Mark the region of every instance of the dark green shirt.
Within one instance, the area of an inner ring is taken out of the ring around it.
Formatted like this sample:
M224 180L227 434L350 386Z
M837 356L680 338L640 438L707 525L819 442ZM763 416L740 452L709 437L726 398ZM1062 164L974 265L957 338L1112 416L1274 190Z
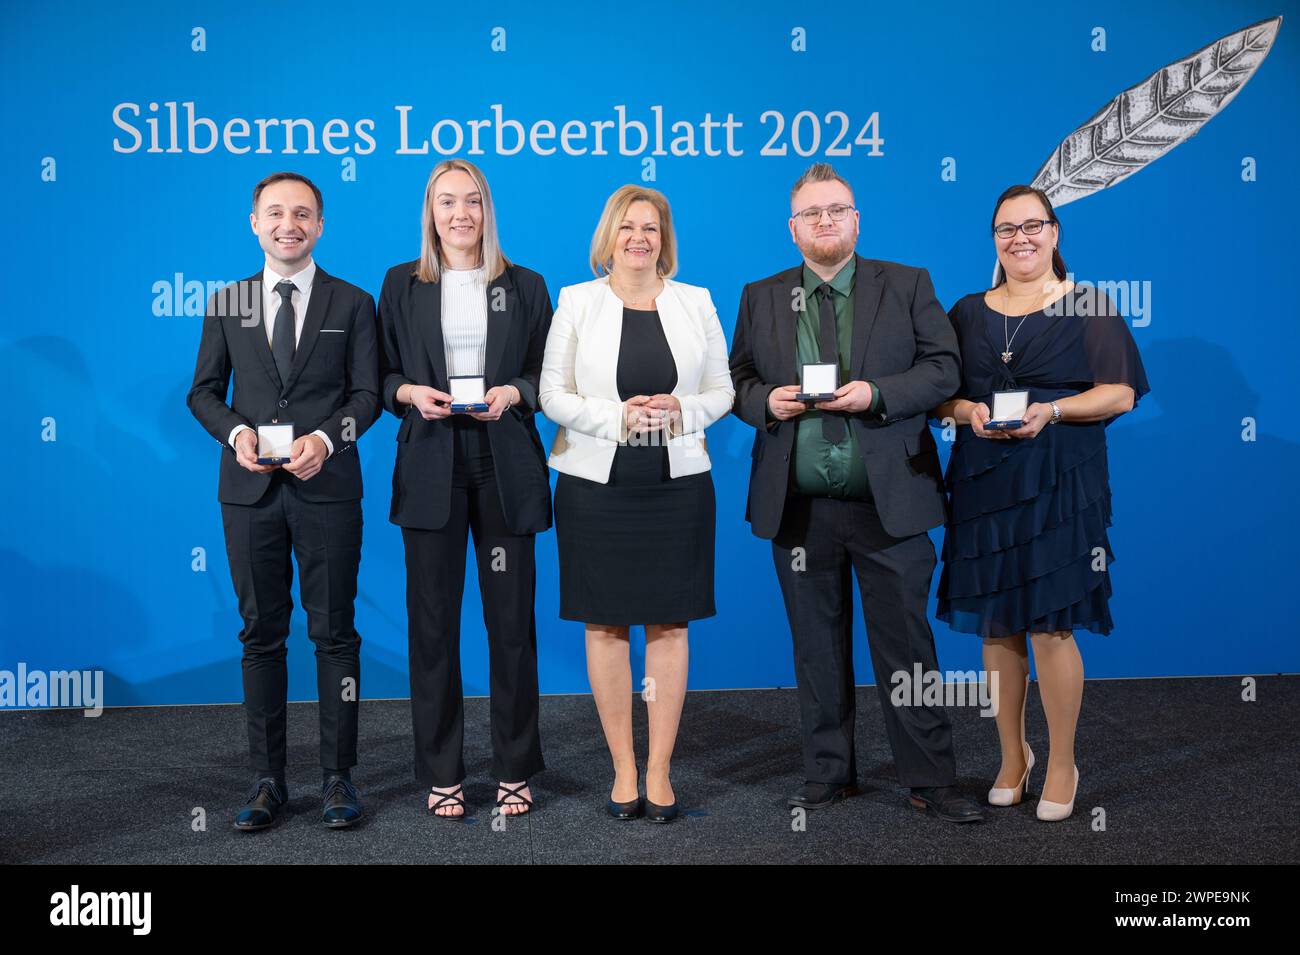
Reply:
M798 416L794 448L793 480L794 490L803 495L862 500L868 495L868 483L865 462L849 419L845 418L845 437L836 445L824 438L821 419L824 414L813 407ZM803 271L804 308L797 319L795 381L799 379L803 363L821 363L820 334L820 303L818 289L824 280L805 263ZM830 282L834 305L841 384L847 383L852 350L853 320L853 294L856 260L853 256ZM869 411L875 413L881 405L879 394L872 381L872 401Z

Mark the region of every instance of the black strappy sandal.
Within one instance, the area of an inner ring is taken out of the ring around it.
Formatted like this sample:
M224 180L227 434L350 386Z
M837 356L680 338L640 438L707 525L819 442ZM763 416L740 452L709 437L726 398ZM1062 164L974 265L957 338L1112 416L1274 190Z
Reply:
M496 804L499 811L506 805L527 807L522 811L510 814L501 813L501 815L510 815L517 816L527 814L535 806L532 800L522 795L523 790L529 788L528 781L524 781L517 786L512 786L499 782L498 786L499 791L503 791L506 795L498 797Z
M445 819L461 821L466 818L468 811L466 804L463 798L463 786L459 784L455 789L448 793L441 793L431 787L430 794L439 797L432 806L427 807L427 813ZM453 813L445 814L437 812L439 808L448 803L461 806L462 812L458 814Z

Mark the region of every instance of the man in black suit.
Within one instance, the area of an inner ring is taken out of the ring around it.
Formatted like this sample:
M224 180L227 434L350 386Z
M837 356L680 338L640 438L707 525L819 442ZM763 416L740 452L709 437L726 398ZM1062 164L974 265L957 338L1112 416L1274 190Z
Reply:
M244 692L254 786L234 825L245 832L272 826L288 798L285 780L287 686L286 645L291 613L292 552L298 564L300 594L317 660L324 825L335 829L350 826L361 817L360 799L349 772L356 763L360 638L353 624L362 531L362 479L355 442L380 414L375 304L367 292L323 272L311 257L323 227L323 201L317 186L296 173L275 173L255 186L250 224L265 254L265 266L251 277L221 289L208 303L188 406L221 447L218 491L231 572L244 626L241 632ZM259 463L258 424L293 424L290 460L282 464ZM226 395L233 372L235 385L229 404Z
M915 663L928 673L938 670L933 638L927 619L927 600L936 555L926 532L944 521L945 504L937 450L927 425L928 411L955 393L960 382L957 340L925 270L856 256L859 214L849 185L827 164L815 164L793 186L789 227L805 263L744 287L730 361L736 393L734 412L756 429L746 518L756 536L770 540L793 638L801 715L806 783L789 800L790 807L821 808L856 793L851 572L858 579L879 698L900 781L911 789L911 802L953 822L978 821L982 812L956 791L950 723L942 707L891 704L891 677L901 672L911 681ZM835 398L810 404L797 399L801 367L818 363L837 365Z

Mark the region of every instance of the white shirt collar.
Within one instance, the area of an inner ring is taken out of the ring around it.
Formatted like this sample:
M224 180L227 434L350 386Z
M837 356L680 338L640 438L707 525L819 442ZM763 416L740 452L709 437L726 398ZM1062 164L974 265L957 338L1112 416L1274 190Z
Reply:
M268 266L264 266L263 275L264 286L272 291L278 283L286 278L293 283L300 294L307 294L311 289L317 269L316 264L312 258L305 267L292 276L283 276Z

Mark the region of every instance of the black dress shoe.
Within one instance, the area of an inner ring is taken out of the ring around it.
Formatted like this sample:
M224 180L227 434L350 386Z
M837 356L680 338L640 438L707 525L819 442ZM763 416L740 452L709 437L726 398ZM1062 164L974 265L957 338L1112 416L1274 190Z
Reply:
M607 800L606 809L607 813L615 819L623 821L637 819L644 814L645 801L639 796L630 802L616 802L611 798ZM639 789L639 765L637 769L638 791Z
M329 828L346 828L357 822L363 814L358 790L347 775L339 774L327 774L324 780L322 790L322 823Z
M633 801L621 803L616 802L611 799L607 801L606 808L607 813L612 817L619 820L632 820L641 817L644 813L644 800L639 797Z
M255 831L273 826L288 798L286 788L273 777L260 777L255 781L254 788L244 806L238 814L234 823L235 828L242 831Z
M651 822L660 823L670 823L679 816L679 807L676 801L669 805L661 805L657 804L645 799L645 818Z
M971 801L962 796L955 786L911 788L910 802L916 808L922 810L933 809L940 818L955 823L978 822L984 819L983 811Z
M807 782L787 799L787 805L793 808L816 809L828 807L834 803L858 794L856 783L838 784Z

